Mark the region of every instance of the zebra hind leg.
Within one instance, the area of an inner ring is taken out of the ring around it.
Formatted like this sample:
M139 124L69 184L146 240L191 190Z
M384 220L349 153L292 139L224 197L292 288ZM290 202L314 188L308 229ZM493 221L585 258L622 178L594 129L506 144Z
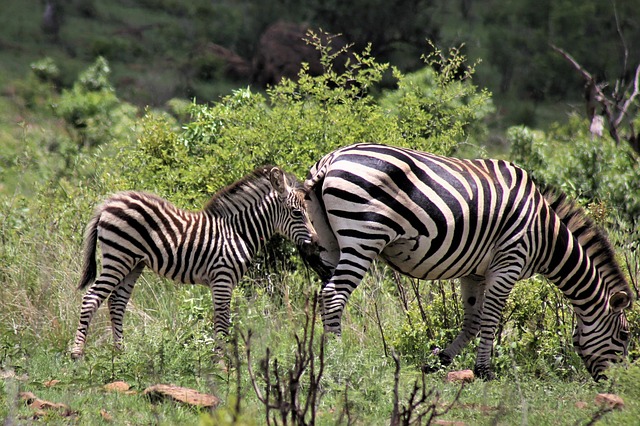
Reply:
M110 280L104 279L101 275L88 290L83 297L81 306L81 310L79 324L76 333L73 346L71 350L71 358L78 359L84 355L84 347L86 342L86 338L90 323L95 313L105 299L111 292L116 285Z
M121 283L111 294L108 299L108 304L112 328L114 347L118 351L122 350L123 328L123 319L127 305L131 296L135 283L144 269L144 264L140 263L125 277Z
M453 360L470 341L472 339L477 336L480 329L484 300L485 280L481 277L465 277L460 279L461 289L461 295L464 311L464 316L462 328L460 332L454 340L443 350L437 352L441 364L445 366L450 365Z
M90 323L95 313L102 303L112 292L129 272L127 271L123 273L113 269L105 270L104 267L101 274L89 288L83 297L81 307L79 323L76 333L73 346L70 353L72 359L80 359L84 354L84 347L86 342L86 338Z

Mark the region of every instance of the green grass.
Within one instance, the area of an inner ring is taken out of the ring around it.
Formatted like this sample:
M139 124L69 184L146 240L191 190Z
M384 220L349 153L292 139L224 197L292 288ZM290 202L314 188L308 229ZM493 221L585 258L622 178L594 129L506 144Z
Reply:
M102 410L112 416L114 424L196 424L202 419L210 421L209 412L170 402L153 403L140 393L147 387L159 383L169 383L215 394L223 403L212 414L221 418L233 412L240 371L241 413L244 424L266 424L264 407L257 399L248 376L246 346L240 338L238 361L230 360L227 372L211 357L211 303L208 290L201 287L178 286L146 273L138 284L125 318L125 351L118 354L112 352L106 309L102 308L92 323L85 358L77 362L70 360L67 351L75 329L81 294L74 291L77 262L70 247L65 247L62 253L49 253L43 257L35 255L14 270L6 271L13 293L3 291L2 337L0 348L0 364L4 379L0 388L0 418L23 423L34 414L17 398L18 392L31 392L41 399L66 404L75 414L70 418L49 411L43 419L49 424L103 424ZM477 425L508 424L563 425L585 424L599 411L593 400L600 392L615 392L625 400L626 408L604 414L602 424L627 424L640 414L640 401L636 380L640 375L640 365L628 371L615 371L613 382L593 383L584 372L568 380L532 376L524 366L516 366L491 382L476 381L465 386L459 398L454 400L460 385L445 383L446 370L427 375L425 385L434 392L422 409L433 402L440 413L452 404L448 413L437 418ZM343 337L327 341L321 397L317 409L317 424L334 425L341 419L346 424L346 405L353 424L369 425L388 424L392 409L394 361L385 355L381 337L374 320L375 314L370 298L374 296L385 331L390 331L402 317L396 297L381 289L376 279L368 279L354 295L347 312ZM262 280L247 279L235 293L233 306L235 328L243 335L252 330L251 349L254 371L259 371L259 363L269 347L272 360L277 358L284 372L292 366L295 353L294 332L301 336L305 317L304 303L313 290L302 271L271 276L271 288ZM400 400L406 402L415 381L420 381L421 375L416 365L401 357ZM126 380L138 394L130 395L106 392L102 386L116 380ZM467 356L454 362L453 369L472 368ZM39 283L40 287L19 289L19 283L13 280ZM53 379L61 381L53 387L46 387L45 382ZM46 244L36 253L48 253ZM317 335L315 349L320 348Z
M107 146L70 156L63 151L74 145L67 126L54 116L44 97L32 96L38 105L29 105L24 95L39 88L25 79L30 63L50 55L61 69L62 86L69 87L98 53L109 57L118 96L139 104L159 105L185 89L184 74L199 38L183 29L190 28L189 11L173 17L157 7L131 8L128 2L94 2L93 18L85 18L71 5L61 34L63 43L51 43L38 30L42 4L7 0L0 17L0 177L0 418L7 424L30 424L34 412L19 400L19 392L32 392L39 398L68 405L74 414L69 418L49 411L41 421L51 424L104 424L103 409L115 424L230 424L236 402L240 398L239 424L265 424L265 409L256 396L249 376L246 344L240 339L238 359L229 360L225 371L213 355L212 308L207 288L178 286L147 273L139 280L125 318L125 351L113 354L107 311L102 307L92 322L84 360L72 362L67 354L77 325L82 294L77 291L83 226L99 196L111 190L93 179L110 174L99 158L111 148ZM612 382L594 384L570 347L570 336L565 329L547 341L551 331L529 333L526 338L544 340L533 349L517 344L517 326L507 325L496 359L499 380L488 382L477 381L465 386L457 400L458 385L444 382L447 369L426 376L425 389L433 391L421 408L434 404L439 413L451 405L450 411L438 418L475 425L514 424L559 425L586 424L600 412L593 399L600 392L614 392L625 398L625 409L602 414L601 424L633 424L640 416L640 365L614 370ZM401 333L406 318L389 273L376 267L352 296L345 314L342 339L328 339L316 424L388 425L392 410L395 364L383 346L409 338ZM300 335L306 319L305 304L319 285L299 264L296 271L251 271L235 291L233 306L235 329L244 336L251 330L252 367L257 373L268 348L284 376L297 355L294 334ZM155 383L171 383L215 394L223 403L212 413L169 402L153 403L139 393ZM402 354L399 391L400 402L405 404L415 382L422 380L418 367L430 350L425 343L422 353ZM230 82L189 81L199 101L210 100L231 89ZM450 337L437 320L440 296L437 292L430 310L434 326L422 330L442 342ZM126 380L138 394L132 395L105 392L104 385L115 380ZM515 289L520 305L537 306L529 299L541 299L526 286L540 283L532 281ZM468 348L452 363L451 370L473 368L474 348ZM158 24L143 32L143 43L126 30L146 24ZM567 348L571 355L564 358L560 369L547 360ZM513 116L529 116L529 107L514 103ZM547 315L532 309L522 327ZM170 4L170 0L147 0L146 4ZM302 380L303 394L309 387L307 373ZM428 338L419 334L413 342L428 342ZM314 350L319 352L320 336L316 335ZM44 383L54 379L60 382L51 388ZM98 160L85 164L87 156ZM378 316L385 335L379 332Z

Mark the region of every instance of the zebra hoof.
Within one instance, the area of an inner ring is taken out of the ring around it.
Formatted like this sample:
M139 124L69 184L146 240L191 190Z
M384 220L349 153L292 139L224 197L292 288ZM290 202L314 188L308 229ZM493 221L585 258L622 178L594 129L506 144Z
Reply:
M439 351L437 354L440 360L441 365L444 366L448 366L452 363L453 359L446 351Z
M490 367L481 367L475 366L474 371L475 376L485 381L491 381L496 379L496 374L492 371L491 371Z
M83 358L84 357L84 353L81 351L72 351L70 354L71 359L75 361L77 361Z

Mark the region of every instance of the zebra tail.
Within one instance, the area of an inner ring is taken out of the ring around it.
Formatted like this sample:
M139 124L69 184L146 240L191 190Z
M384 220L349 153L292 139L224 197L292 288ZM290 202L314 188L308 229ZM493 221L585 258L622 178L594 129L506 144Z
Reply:
M328 169L332 162L334 154L329 154L316 163L310 170L304 183L304 187L306 191L310 191L319 186L321 186Z
M84 236L84 247L83 256L84 254L82 277L78 286L78 290L84 289L88 286L95 280L97 271L96 253L97 239L97 225L100 217L100 213L95 214L87 225Z

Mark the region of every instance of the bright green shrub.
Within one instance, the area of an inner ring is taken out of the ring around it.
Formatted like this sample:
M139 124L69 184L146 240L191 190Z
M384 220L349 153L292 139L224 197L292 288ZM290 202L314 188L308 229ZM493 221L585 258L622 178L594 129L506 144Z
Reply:
M534 132L525 128L511 128L507 135L512 147L511 159L532 173L538 181L563 190L573 197L594 201L605 201L612 211L616 212L623 218L632 222L640 216L640 191L638 187L638 176L640 176L640 157L625 144L617 145L608 135L601 138L593 137L588 130L588 123L574 114L567 124L555 124L548 133Z
M377 142L411 147L444 154L452 153L458 141L464 140L471 131L481 131L480 119L491 109L488 93L479 92L467 81L461 83L451 77L452 70L460 65L463 59L457 51L452 51L451 58L440 61L441 72L425 71L431 78L414 82L415 78L394 72L399 88L397 92L385 94L379 102L371 93L381 81L389 65L377 63L367 49L360 54L352 54L352 59L343 73L334 72L333 61L339 52L332 51L330 45L322 45L318 37L310 33L311 42L320 50L326 73L312 77L304 65L297 81L285 80L261 94L252 92L249 88L237 90L211 106L192 104L191 120L178 130L174 118L149 112L143 122L142 136L134 147L123 147L115 165L127 165L122 171L126 185L152 189L166 196L175 194L189 204L196 199L238 179L259 165L270 163L278 165L302 178L312 164L328 152L339 147L358 142ZM470 80L472 69L464 79Z
M475 71L474 65L466 65L458 49L451 49L447 58L443 58L441 51L433 46L434 50L432 54L423 58L427 66L415 72L404 75L398 70L394 68L394 75L398 82L398 89L386 92L380 101L381 107L397 116L402 135L408 144L430 152L451 153L462 142L481 142L487 132L483 119L493 111L493 104L489 102L490 94L484 90L480 91L472 82L472 77ZM468 68L459 75L459 71L465 67Z
M109 80L110 70L108 62L100 56L88 69L81 73L78 79L71 89L63 90L59 98L55 101L54 106L57 115L64 119L79 146L94 147L115 140L128 138L134 125L137 109L133 106L119 100Z

